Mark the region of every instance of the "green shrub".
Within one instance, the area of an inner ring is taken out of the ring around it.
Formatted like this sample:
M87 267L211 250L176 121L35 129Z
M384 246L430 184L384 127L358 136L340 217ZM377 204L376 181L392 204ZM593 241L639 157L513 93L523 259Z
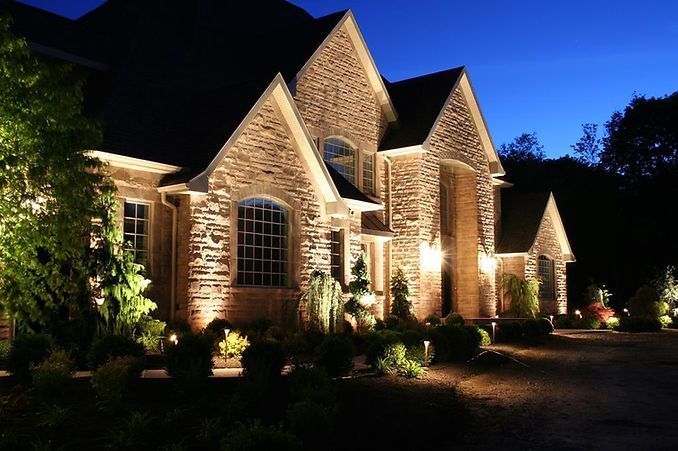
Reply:
M232 330L233 328L232 324L228 320L221 318L215 318L205 327L205 331L211 333L214 337L219 338L224 336L224 329Z
M674 329L678 328L678 317L674 317L672 318L672 322L669 326L669 327Z
M391 281L391 296L392 300L391 305L391 314L402 319L408 319L412 317L412 303L409 297L409 281L405 273L402 268L397 267L394 271Z
M672 323L673 322L671 317L667 315L663 315L659 317L659 320L662 325L663 328L669 327Z
M378 357L372 366L377 376L381 376L390 375L394 373L396 369L392 366L391 362L384 358Z
M422 367L420 363L413 360L405 359L399 367L398 370L398 374L403 377L408 378L420 378L424 376L426 372L426 368Z
M394 315L389 315L384 318L384 324L386 329L393 330L399 327L400 325L400 318Z
M454 326L442 326L439 328L446 338L450 350L448 360L455 361L464 360L471 356L473 351L477 348L477 338L473 336L465 326L456 325Z
M278 342L267 340L258 340L252 342L248 348L243 353L241 363L244 369L245 376L251 379L266 381L280 377L283 368L287 359L282 345Z
M458 325L463 326L464 324L464 319L461 314L455 313L450 313L444 320L444 324L447 326L454 326Z
M400 343L395 343L387 346L380 357L388 363L391 367L395 368L399 368L403 363L406 359L407 353L407 349L404 344Z
M36 390L40 395L48 398L52 398L63 394L64 386L71 377L73 373L74 363L67 352L55 349L51 351L50 355L39 364L32 366L31 373L33 384Z
M600 328L601 324L600 319L595 316L584 316L580 319L573 322L573 327L577 329L588 329L595 330Z
M471 336L470 345L474 349L470 350L473 351L481 346L487 346L491 344L491 340L490 336L487 331L478 326L473 325L465 326L467 331Z
M95 370L112 358L129 356L141 358L144 356L145 352L143 345L129 337L120 335L105 335L94 342L88 354L88 364L90 369Z
M573 327L573 320L569 316L565 315L558 317L555 322L555 328L560 329L572 329Z
M534 318L539 310L539 301L538 297L539 291L540 281L534 278L524 279L512 274L509 274L504 277L503 284L504 292L510 299L510 307L509 311L514 314L516 318Z
M4 341L0 341L0 370L2 370L6 369L6 361L8 357L11 345L11 343L6 340L2 340Z
M427 331L427 339L432 342L432 347L435 349L434 362L445 362L451 360L451 351L450 344L445 333L444 334L442 326L438 326Z
M225 441L222 445L222 449L229 451L260 451L265 450L290 451L299 449L300 447L293 434L279 427L267 426L258 421L254 421L246 424L239 424L227 437Z
M148 317L140 321L136 339L144 348L148 352L160 352L160 343L164 335L166 327L166 323L162 321Z
M496 333L498 341L514 341L519 340L522 336L523 332L523 328L520 322L503 322L498 324Z
M48 335L42 334L22 334L13 339L6 361L7 370L21 382L26 382L30 381L30 366L38 364L48 357L52 344L52 340Z
M267 333L274 325L273 321L269 319L265 318L261 318L255 320L251 322L245 327L243 329L244 334L253 339L261 339L265 338Z
M94 371L90 382L98 398L105 402L114 404L122 400L129 391L130 387L140 376L143 370L143 360L137 357L131 356L126 356L122 357L115 357L104 364Z
M604 326L608 329L617 329L620 323L620 319L616 317L613 316L608 318Z
M433 326L437 326L441 324L441 320L439 316L435 313L428 315L424 320L426 324Z
M348 375L351 371L353 367L354 348L352 342L347 338L336 336L327 336L318 348L317 353L316 364L324 369L330 377L338 377Z
M209 334L186 334L181 337L176 345L171 344L166 348L167 360L167 373L170 377L174 378L185 388L192 387L196 387L204 383L209 376L212 375L214 363L212 358L213 342L213 337Z
M219 341L219 347L221 355L226 359L231 359L240 361L242 357L242 354L249 345L248 337L240 335L238 331L234 331L229 333L225 340Z
M366 361L368 365L373 365L378 357L380 357L386 348L388 346L402 341L402 337L401 333L393 330L385 329L387 330L377 331L373 332L367 335Z
M661 322L656 318L636 316L629 317L623 317L620 319L620 323L616 330L626 332L656 332L661 330L662 326Z
M303 400L293 404L287 412L287 416L291 430L307 447L325 442L330 437L333 427L333 416L331 411L323 405L317 402L310 400Z
M426 352L425 346L423 342L419 343L407 346L406 358L409 360L413 360L423 366L427 366L431 364L435 359L435 346L429 343L428 352Z
M297 366L290 373L288 378L291 401L296 402L306 400L317 402L323 405L328 405L334 403L336 399L335 389L330 379L322 368L307 366Z
M547 336L554 332L554 327L552 323L549 319L545 318L539 318L537 321L539 325L539 329L540 335L545 336Z
M657 318L668 313L668 304L660 299L656 290L650 286L644 285L637 290L633 297L629 300L628 305L631 316L640 316L652 318Z
M308 289L302 294L301 299L305 304L308 317L308 325L310 329L319 331L325 334L330 334L342 332L344 320L344 304L341 284L329 274L319 271L314 271L311 276L309 283Z

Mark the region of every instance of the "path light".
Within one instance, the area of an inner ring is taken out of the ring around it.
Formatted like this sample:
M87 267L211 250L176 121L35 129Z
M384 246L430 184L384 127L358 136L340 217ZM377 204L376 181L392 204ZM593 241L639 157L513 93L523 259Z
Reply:
M96 305L100 307L104 304L105 300L103 297L99 297L95 299Z
M169 341L173 343L174 345L178 345L178 338L176 334L172 334L169 338Z
M553 315L549 315L549 319L552 324L553 324L554 317Z
M496 334L496 329L497 323L495 322L491 322L492 328L492 344L496 343L495 342Z
M227 328L226 329L225 327L224 332L225 339L227 339L228 336L231 330Z
M574 314L580 319L582 319L582 315L580 311L580 310L576 309L578 310L575 310Z
M625 315L629 316L629 312L628 308L624 308L623 311Z
M425 351L425 366L428 366L428 350L430 345L430 341L428 340L426 340L422 343L424 343Z

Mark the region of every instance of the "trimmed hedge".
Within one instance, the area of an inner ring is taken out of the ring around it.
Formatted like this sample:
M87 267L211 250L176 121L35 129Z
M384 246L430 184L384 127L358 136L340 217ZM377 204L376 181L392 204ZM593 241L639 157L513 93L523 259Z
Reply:
M658 319L650 317L635 316L625 317L620 318L620 323L616 330L633 333L640 332L657 332L661 330L662 326L661 322Z

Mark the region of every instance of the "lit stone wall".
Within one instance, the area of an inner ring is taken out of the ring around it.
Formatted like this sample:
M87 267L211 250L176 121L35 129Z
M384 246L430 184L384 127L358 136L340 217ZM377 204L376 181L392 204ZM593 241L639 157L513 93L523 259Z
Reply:
M541 301L541 306L542 313L549 314L563 314L567 312L567 286L566 265L559 242L556 235L552 220L549 215L546 215L539 229L535 243L526 260L525 269L525 277L533 277L537 276L537 259L539 255L546 255L554 260L555 274L555 280L556 284L555 289L556 299L553 301Z
M329 271L330 249L329 242L330 220L323 217L316 194L289 137L289 131L282 121L275 105L269 99L238 139L210 178L208 195L191 195L187 254L187 318L194 328L202 327L217 317L225 317L237 324L259 318L267 318L281 323L287 303L298 296L299 290L306 288L311 273L314 269ZM288 206L291 213L292 285L287 289L261 289L235 286L235 258L231 251L236 241L235 216L237 201L249 196L262 196L275 198Z
M10 321L8 317L4 315L0 314L0 341L6 340L10 339L11 332L10 325Z
M151 204L151 210L150 214L151 226L149 238L149 261L146 267L147 276L152 282L147 296L158 304L158 309L153 315L165 320L170 318L171 291L172 219L171 210L162 204L157 188L162 175L124 168L109 167L109 172L118 190L117 195L121 204L118 216L122 227L123 207L124 199Z

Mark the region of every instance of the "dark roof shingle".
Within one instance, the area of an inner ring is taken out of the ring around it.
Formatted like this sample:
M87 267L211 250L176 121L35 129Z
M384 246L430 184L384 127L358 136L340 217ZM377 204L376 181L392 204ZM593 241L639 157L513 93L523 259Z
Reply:
M527 252L533 245L549 200L550 193L523 193L515 192L511 189L502 190L502 215L501 234L497 248L498 254Z

